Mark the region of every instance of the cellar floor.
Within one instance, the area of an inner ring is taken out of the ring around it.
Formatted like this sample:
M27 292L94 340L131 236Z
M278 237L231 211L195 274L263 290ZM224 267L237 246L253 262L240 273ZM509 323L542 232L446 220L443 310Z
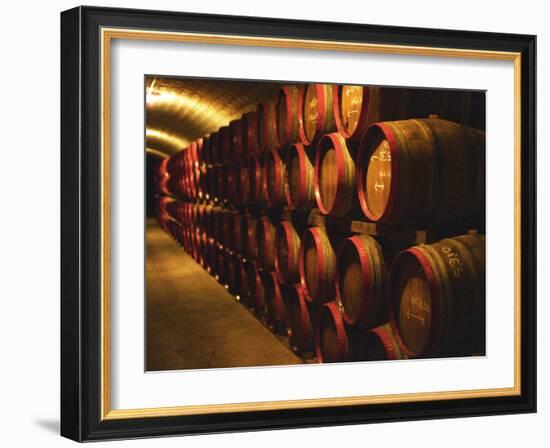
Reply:
M303 361L298 357L260 322L166 234L160 228L153 219L148 219L146 239L147 246L146 269L147 299L146 304L146 362L147 370L191 369L275 365L299 364Z

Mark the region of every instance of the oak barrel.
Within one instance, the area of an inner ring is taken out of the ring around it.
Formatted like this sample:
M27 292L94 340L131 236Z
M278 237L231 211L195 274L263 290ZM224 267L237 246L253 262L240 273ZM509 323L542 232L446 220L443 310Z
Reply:
M283 294L284 294L284 284L281 283L276 272L265 273L263 280L267 317L267 323L274 333L282 335L287 335L286 311Z
M342 308L343 318L347 324L352 325L359 324L371 328L386 320L385 293L385 288L387 280L387 270L380 244L373 237L366 235L355 235L344 240L338 248L337 259L336 297Z
M348 142L338 133L331 133L323 136L319 142L316 149L314 176L315 194L317 205L323 214L341 217L347 214L356 204L355 156L356 148L355 144Z
M280 222L277 227L275 237L275 258L274 263L275 269L281 279L285 282L291 284L297 283L300 279L299 268L300 237L291 221L287 220Z
M300 96L300 87L289 85L291 86L285 86L279 89L276 99L276 119L277 141L279 147L299 141L299 133L301 117L299 100Z
M273 101L267 101L259 104L257 108L258 141L259 143L260 155L274 149L278 146L277 139L276 121L275 102Z
M399 346L397 339L394 334L391 325L387 323L385 324L362 332L359 336L356 344L354 348L354 359L357 361L370 361L391 360L404 359L405 357Z
M286 169L285 173L286 181L285 190L287 206L299 211L307 212L314 208L316 204L315 200L314 169L312 158L303 144L298 143L289 146L286 155Z
M257 113L254 111L246 113L242 115L242 139L243 155L247 156L251 154L259 154L260 150L259 147L258 130L258 126Z
M266 308L265 301L265 296L264 285L262 279L263 272L259 267L256 262L250 262L248 265L248 276L249 286L248 290L251 298L249 306L257 316L262 317L265 315Z
M257 258L259 265L265 270L269 272L274 269L275 251L275 237L276 229L270 218L267 216L263 216L258 220L256 232Z
M352 355L348 337L340 310L338 304L333 301L324 304L320 307L317 321L316 340L316 353L319 363L343 362L351 360Z
M275 207L282 206L286 203L285 180L285 171L284 154L280 154L281 150L270 150L265 156L264 171L263 178L265 197L268 207Z
M416 246L401 252L395 259L392 265L389 277L388 308L391 323L401 348L406 355L412 357L435 356L459 356L485 352L485 237L478 235L465 235L457 237L444 239L434 244Z
M315 349L315 341L312 321L308 307L308 303L306 299L301 285L298 283L288 287L285 294L286 300L287 322L288 327L287 332L292 350L298 354L304 356L308 354L313 354Z
M299 257L299 262L300 280L305 294L308 301L313 302L324 302L333 299L335 294L336 264L336 258L334 245L324 228L320 227L311 227L306 230L302 236Z
M263 203L265 199L264 190L264 184L263 175L264 177L263 158L253 155L248 157L248 177L249 183L248 190L250 203L251 202L259 205Z
M333 92L334 86L330 84L308 84L305 88L301 89L299 101L299 107L301 115L300 128L300 139L305 145L310 145L319 140L324 134L335 132L337 129L334 117L333 98Z
M231 139L231 143L230 160L234 160L243 157L244 153L243 148L243 124L241 119L231 121L229 124Z
M484 132L442 119L432 118L377 123L369 128L360 145L358 160L357 189L362 210L369 219L376 222L417 227L435 227L448 226L457 227L478 225L483 221L485 185L485 137Z

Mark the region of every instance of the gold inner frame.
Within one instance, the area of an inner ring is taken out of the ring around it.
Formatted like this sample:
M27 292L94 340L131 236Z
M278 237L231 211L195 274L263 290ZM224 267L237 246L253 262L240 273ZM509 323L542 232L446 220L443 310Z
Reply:
M101 28L101 158L101 206L102 210L101 225L101 279L102 283L101 294L101 419L121 419L251 411L292 409L437 400L511 396L521 394L521 323L520 319L521 303L521 227L521 53L506 52L358 43L220 35ZM236 403L211 405L199 405L113 410L110 406L110 218L110 49L112 39L120 39L253 46L393 54L513 61L514 65L514 237L514 387L499 388L345 397Z

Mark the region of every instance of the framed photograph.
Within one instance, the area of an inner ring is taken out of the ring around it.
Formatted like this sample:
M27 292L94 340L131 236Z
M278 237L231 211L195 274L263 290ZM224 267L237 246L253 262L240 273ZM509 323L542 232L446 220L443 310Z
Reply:
M76 441L536 412L536 347L535 36L119 9L80 7L61 13L61 274L61 434Z

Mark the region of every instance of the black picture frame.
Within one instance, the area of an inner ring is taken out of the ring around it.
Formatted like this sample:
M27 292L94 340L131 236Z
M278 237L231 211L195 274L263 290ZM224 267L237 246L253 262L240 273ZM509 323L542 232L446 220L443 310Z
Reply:
M78 7L61 13L61 421L61 435L79 441L287 428L535 412L536 408L536 58L536 36L525 35L292 20L91 7ZM102 27L311 40L368 43L521 53L521 317L521 395L513 396L279 410L139 418L101 419L101 259L100 236L101 203L100 46L100 31Z

